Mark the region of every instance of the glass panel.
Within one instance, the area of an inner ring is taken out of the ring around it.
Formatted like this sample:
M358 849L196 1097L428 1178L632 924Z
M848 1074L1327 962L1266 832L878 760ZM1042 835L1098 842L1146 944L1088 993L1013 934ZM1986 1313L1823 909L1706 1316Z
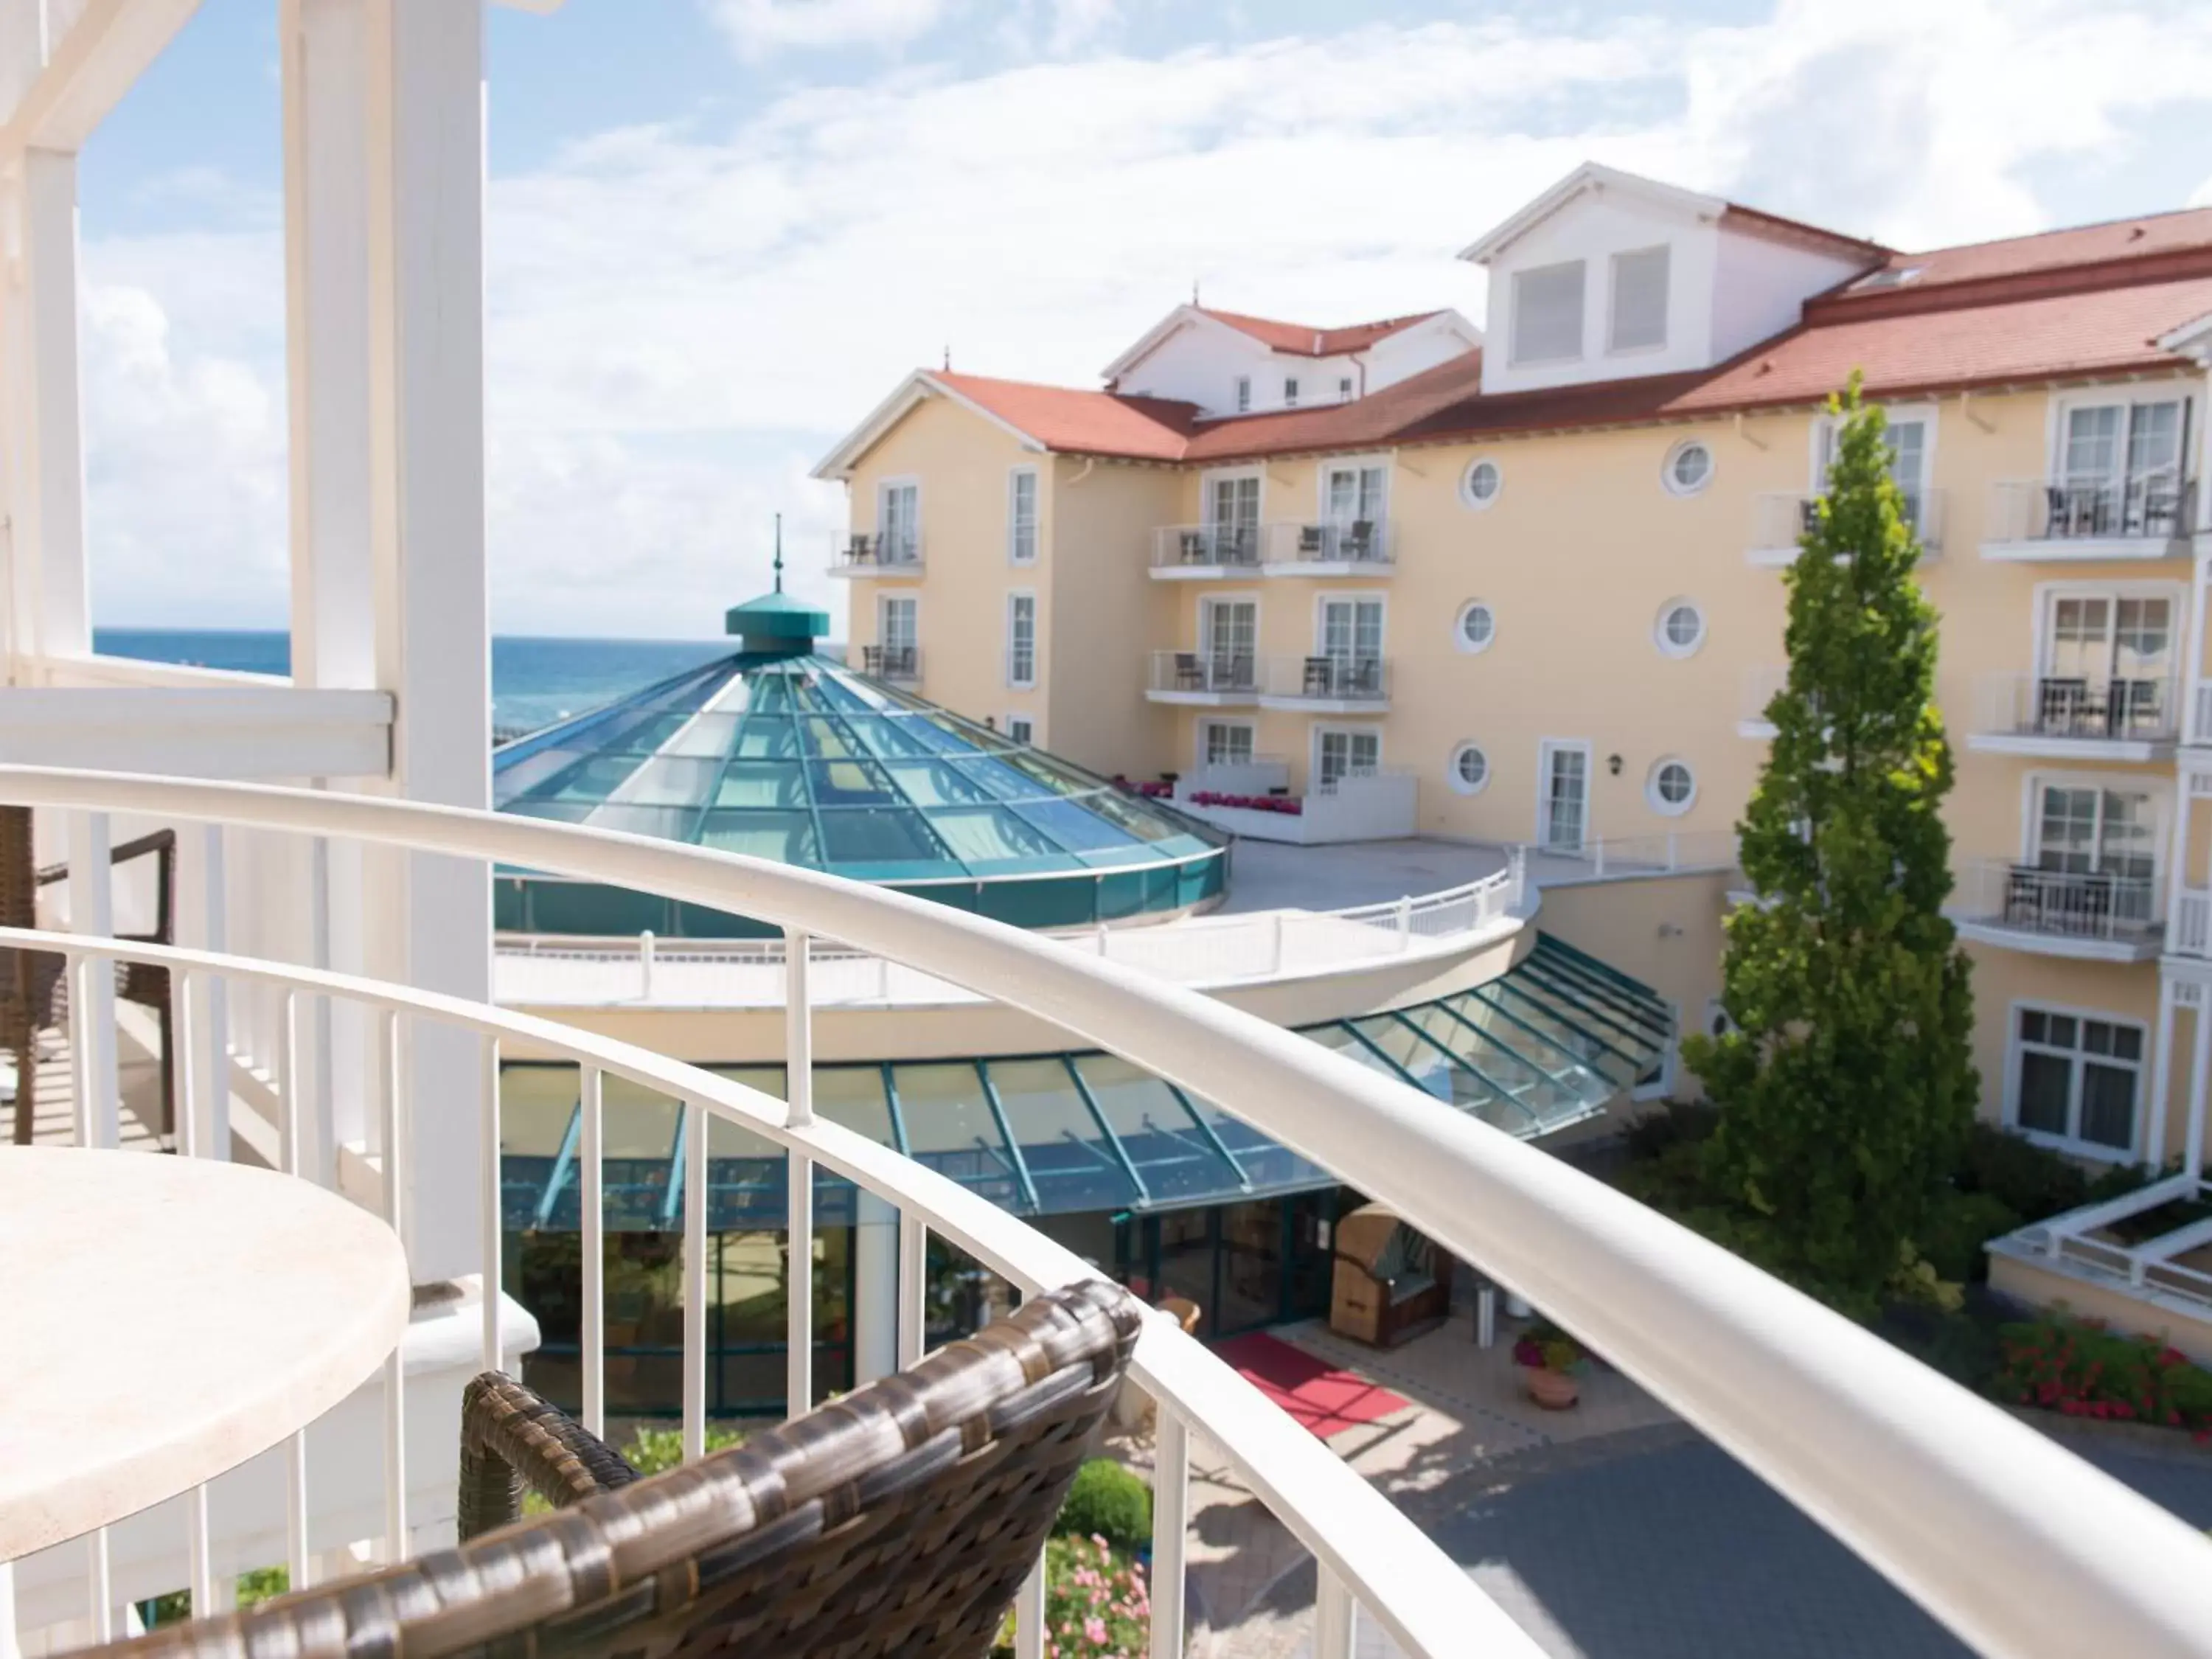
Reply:
M1169 1087L1158 1078L1116 1056L1094 1054L1079 1056L1074 1063L1107 1122L1114 1130L1155 1203L1234 1190L1238 1185L1237 1171L1213 1148Z
M921 816L909 809L858 807L822 811L825 863L890 863L937 860L944 857L943 849L930 836Z
M720 808L772 806L803 807L808 803L799 764L787 761L732 761L727 766L716 789L714 804Z
M2020 1059L2017 1121L2022 1127L2060 1136L2068 1133L2068 1098L2070 1085L2071 1062L2061 1056L2033 1050L2023 1050Z
M617 802L603 804L593 810L584 821L592 827L669 840L687 840L699 812L695 806L643 805Z
M2063 465L2066 480L2070 484L2101 484L2117 471L2122 409L2116 405L2090 408L2074 408L2069 411Z
M895 800L899 798L888 773L873 763L858 758L813 762L807 769L816 802L823 806L868 805Z
M921 756L938 751L939 744L926 740L922 723L903 716L888 714L867 717L847 716L848 723L858 738L873 752L881 757ZM928 736L935 736L934 728L926 728Z
M745 810L716 810L708 811L702 821L698 840L701 846L798 865L817 866L823 861L811 816L803 811Z
M896 1145L879 1067L871 1065L817 1067L813 1075L813 1102L817 1115L888 1147Z
M913 761L886 763L884 769L911 804L923 807L983 804L994 799L975 779L950 763Z
M501 1142L503 1154L550 1159L557 1155L578 1104L580 1087L577 1071L574 1066L513 1064L501 1066L500 1077Z
M2084 874L2094 868L2098 791L2092 789L2075 789L2046 787L2042 793L2042 805L2039 822L2038 864L2041 870Z
M1133 839L1128 833L1097 814L1072 802L1057 800L1033 800L1016 804L1012 810L1028 823L1046 833L1063 847L1080 852L1129 847Z
M798 740L792 720L783 717L769 717L755 714L748 718L741 732L733 755L742 758L796 757L799 752Z
M2090 1060L2082 1066L2082 1095L2080 1139L2094 1144L2126 1151L2133 1146L2136 1091L2138 1073L2135 1069Z
M928 814L929 822L952 855L971 867L996 862L1044 859L1064 864L1066 860L1059 844L1006 808L987 807L939 809Z
M1012 1211L1028 1208L974 1066L964 1063L928 1063L896 1066L893 1074L913 1158Z
M2134 405L2130 414L2126 469L2130 481L2169 481L2179 473L2181 457L2184 404L2177 400Z
M1042 1207L1048 1211L1074 1212L1118 1208L1135 1201L1137 1193L1082 1098L1066 1067L1057 1060L990 1060L987 1069L1012 1132L1018 1141Z
M726 754L735 738L742 715L735 713L712 712L694 716L661 745L663 752L670 755L703 757L719 757Z

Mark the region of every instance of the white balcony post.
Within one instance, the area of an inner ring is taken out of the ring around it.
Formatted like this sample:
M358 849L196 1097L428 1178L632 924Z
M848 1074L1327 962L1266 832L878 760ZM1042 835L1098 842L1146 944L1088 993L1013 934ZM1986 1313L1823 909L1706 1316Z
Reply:
M204 1154L222 1162L231 1159L230 1103L229 1000L228 983L218 976L210 976L205 986L204 1053L207 1073L208 1140ZM208 824L204 830L203 878L204 911L202 929L206 950L219 953L228 951L228 898L225 870L225 830L221 824Z
M1042 1552L1016 1594L1014 1659L1045 1659L1046 1583L1045 1561Z
M1342 1580L1324 1563L1316 1563L1316 1628L1313 1646L1314 1659L1352 1659L1354 1605Z
M1185 1556L1188 1524L1189 1436L1188 1427L1162 1401L1157 1407L1152 1583L1150 1586L1151 1653L1161 1656L1181 1656L1185 1650Z
M683 1214L683 1349L681 1358L682 1457L688 1463L704 1455L708 1358L708 1136L711 1116L701 1103L687 1100L680 1107L684 1133Z
M605 1349L604 1101L603 1074L598 1066L585 1065L580 1072L580 1161L582 1300L580 1340L581 1393L585 1426L595 1436L605 1438Z
M483 12L481 0L283 0L278 55L283 85L295 679L306 685L385 689L396 699L390 781L365 787L416 799L478 808L489 805L489 696L483 441ZM489 882L482 860L381 849L332 872L332 958L400 981L476 1000L489 996ZM469 1034L425 1022L408 1042L408 1220L412 1270L426 1283L477 1270L484 1075Z
M2177 822L2172 843L2174 851L2171 866L2178 872L2178 878L2169 878L2166 884L2164 934L2169 950L2181 937L2181 915L2189 885L2188 854L2194 792L2191 778L2185 766L2179 779Z
M119 1144L120 1097L115 1013L115 973L110 963L91 959L79 985L70 987L73 1000L82 990L82 1000L71 1003L72 1042L82 1055L84 1145L112 1148ZM69 814L69 892L72 932L105 938L113 935L112 879L108 815L98 811Z
M1395 914L1395 925L1399 941L1399 947L1401 951L1410 951L1412 937L1412 916L1411 900L1409 896L1401 896L1396 905Z
M812 1405L813 1286L813 1159L795 1148L787 1154L787 1416L792 1419L805 1414ZM787 1122L795 1128L813 1122L809 935L793 929L787 933L786 1073Z
M656 961L656 943L654 935L650 930L641 931L639 936L640 996L641 1001L650 1002L653 996Z
M2212 987L2200 983L2193 1018L2188 1109L2182 1172L2194 1179L2201 1177L2204 1148L2208 1088L2208 1070L2212 1070Z
M904 1370L922 1358L927 1334L927 1224L921 1218L902 1211L899 1222L898 1267L897 1368Z

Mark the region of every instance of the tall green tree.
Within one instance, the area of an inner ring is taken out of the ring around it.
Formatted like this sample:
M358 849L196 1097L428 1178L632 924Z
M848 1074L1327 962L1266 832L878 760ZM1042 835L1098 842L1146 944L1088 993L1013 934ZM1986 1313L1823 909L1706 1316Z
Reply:
M1921 550L1894 478L1883 412L1862 404L1858 375L1827 406L1838 429L1827 489L1811 517L1787 580L1789 682L1766 710L1777 735L1740 829L1742 866L1759 902L1738 908L1728 923L1723 1001L1735 1029L1717 1038L1690 1038L1684 1055L1721 1111L1702 1173L1712 1197L1747 1220L1766 1265L1843 1306L1869 1309L1899 1268L1957 1155L1979 1093L1972 1057L1969 964L1941 909L1952 885L1941 805L1954 780L1952 757L1933 697L1937 618L1913 577Z

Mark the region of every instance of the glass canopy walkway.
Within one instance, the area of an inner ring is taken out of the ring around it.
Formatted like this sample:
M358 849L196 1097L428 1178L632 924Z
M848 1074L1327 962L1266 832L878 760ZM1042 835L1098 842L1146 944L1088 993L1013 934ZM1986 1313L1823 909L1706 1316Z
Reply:
M1335 1186L1337 1178L1212 1105L1110 1054L1094 1051L815 1066L816 1112L932 1167L1006 1209L1025 1216L1174 1208ZM1669 1009L1653 990L1547 934L1507 974L1467 992L1400 1010L1298 1028L1301 1035L1520 1138L1535 1138L1598 1113L1620 1092L1659 1078L1674 1033ZM569 1066L516 1062L501 1073L502 1209L508 1231L574 1231L580 1228L577 1076ZM676 1101L617 1085L606 1080L605 1224L627 1231L672 1231L680 1224L687 1119ZM708 1227L717 1230L777 1229L787 1215L783 1155L735 1127L717 1121L710 1131ZM849 1183L817 1172L815 1212L823 1225L851 1224L856 1200ZM710 1066L707 1069L780 1097L781 1066Z

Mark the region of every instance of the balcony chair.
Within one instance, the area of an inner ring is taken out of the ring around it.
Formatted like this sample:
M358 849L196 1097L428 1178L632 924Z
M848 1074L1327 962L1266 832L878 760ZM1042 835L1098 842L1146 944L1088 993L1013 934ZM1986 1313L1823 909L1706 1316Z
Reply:
M1352 690L1354 695L1370 697L1379 696L1381 690L1381 662L1378 659L1361 658L1350 663Z
M1206 678L1197 654L1194 653L1176 653L1174 659L1177 690L1204 690Z
M1034 1298L1008 1317L893 1376L702 1461L649 1479L531 1389L495 1371L479 1376L464 1394L458 1547L272 1601L247 1612L188 1621L97 1650L111 1656L407 1655L560 1654L563 1659L613 1659L614 1655L775 1656L777 1659L983 1659L1117 1393L1143 1317L1142 1305L1115 1285L1094 1280ZM556 1510L515 1525L526 1486Z
M1338 1333L1375 1347L1394 1347L1442 1323L1449 1313L1453 1259L1382 1205L1369 1203L1340 1219L1336 1228L1329 1327Z
M2076 734L2092 712L2089 683L2085 678L2046 678L2039 681L2035 730L2039 734L2062 736Z
M2162 683L2154 679L2117 679L2111 683L2106 711L2107 731L2114 738L2127 738L2140 733L2154 734L2165 725Z
M856 533L850 536L847 553L847 562L858 565L870 562L872 538L865 533Z
M1244 653L1215 657L1212 665L1214 687L1218 690L1250 690L1255 684L1255 665L1253 658Z
M1332 695L1335 678L1335 662L1327 656L1304 658L1303 668L1302 694L1310 697L1323 697Z
M1339 537L1339 557L1350 562L1364 562L1375 557L1376 525L1372 520L1354 520Z

